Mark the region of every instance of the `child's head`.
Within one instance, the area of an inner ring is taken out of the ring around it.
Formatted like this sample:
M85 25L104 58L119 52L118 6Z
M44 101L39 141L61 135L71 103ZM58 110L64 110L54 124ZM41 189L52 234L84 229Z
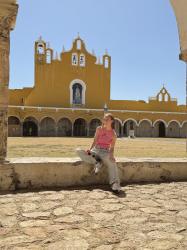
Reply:
M102 120L102 126L111 126L112 129L114 129L115 125L115 121L114 117L111 113L108 113L104 114L104 116Z

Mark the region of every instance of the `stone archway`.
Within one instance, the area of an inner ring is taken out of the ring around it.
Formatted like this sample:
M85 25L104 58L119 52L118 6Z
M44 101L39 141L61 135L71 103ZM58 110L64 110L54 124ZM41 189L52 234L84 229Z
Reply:
M167 137L179 138L180 136L180 125L175 121L173 121L169 123L168 126L167 133Z
M166 135L166 131L165 126L163 122L159 122L158 127L159 132L158 130L158 136L161 137L165 137Z
M187 10L187 5L186 0L170 0L176 19L178 28L179 39L180 45L180 52L179 59L183 61L187 64L187 14L186 16ZM186 98L186 106L187 104L187 96Z
M47 137L55 137L56 135L56 131L55 127L56 129L55 121L50 117L45 117L40 123L40 136Z
M58 129L57 132L58 136L71 136L72 134L72 122L67 118L62 118L58 121L57 128Z
M138 129L138 136L141 137L152 137L152 128L151 121L147 120L143 120L141 121L140 121Z
M92 119L90 122L89 127L89 136L94 136L95 134L96 128L101 125L101 121L99 119L95 118L96 119Z
M187 138L187 121L183 122L181 129L181 135L179 135L183 138Z
M23 125L23 136L27 137L31 136L35 137L38 136L38 123L36 119L32 117L28 117L24 120Z
M8 136L11 137L17 137L22 136L22 126L20 121L17 117L13 116L9 116L11 117L8 117Z
M73 127L73 136L85 136L87 135L87 131L86 126L87 128L86 124L87 124L85 120L83 118L79 118L75 120Z
M130 135L130 131L134 131L134 136L137 136L137 121L133 119L127 119L129 120L125 120L123 126L123 134L125 137L129 137Z
M121 137L122 133L122 124L121 126L122 123L117 119L115 119L115 129L117 136L117 137Z
M166 131L167 125L165 121L161 120L156 120L153 124L153 136L156 137L166 137Z

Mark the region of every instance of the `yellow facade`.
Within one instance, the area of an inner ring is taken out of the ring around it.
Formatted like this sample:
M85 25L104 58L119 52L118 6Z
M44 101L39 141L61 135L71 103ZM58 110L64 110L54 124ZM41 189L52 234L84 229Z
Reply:
M160 91L155 97L149 98L148 102L142 100L138 101L128 100L110 100L111 58L107 53L104 54L101 61L92 53L88 53L84 41L79 37L73 41L72 49L68 51L63 50L60 55L55 54L42 38L35 42L35 80L33 88L13 89L9 89L9 136L93 136L96 128L100 123L104 112L107 111L113 113L116 119L116 131L119 136L128 136L130 135L150 137L187 137L187 110L185 105L177 105L177 99L169 97L170 95L164 87Z

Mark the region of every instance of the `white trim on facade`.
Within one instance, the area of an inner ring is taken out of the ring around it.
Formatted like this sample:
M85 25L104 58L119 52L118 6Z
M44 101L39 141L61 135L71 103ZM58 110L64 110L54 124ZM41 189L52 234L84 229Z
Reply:
M74 126L75 121L79 119L81 119L85 120L86 124L87 125L88 125L88 121L84 118L80 116L79 117L74 119L72 123Z
M57 122L57 126L59 122L59 121L63 119L66 119L70 121L72 125L72 123L73 123L71 119L67 117L62 117L58 119Z
M32 116L28 116L27 114L27 116L23 118L23 121L24 123L27 118L34 118L34 119L37 123L38 124L39 123L38 119L34 116L30 115Z
M22 122L21 118L16 115L9 115L8 118L12 117L16 117L19 121L21 124Z
M129 118L124 121L123 122L123 127L124 125L127 121L134 121L137 127L138 127L138 122L133 118Z
M140 124L144 121L146 121L150 123L151 127L153 126L152 121L148 119L143 119L139 121L138 126L140 126Z
M187 119L186 121L183 121L181 125L181 129L186 122L187 124Z
M164 123L166 128L168 127L168 125L165 121L161 119L157 119L157 120L153 122L153 127L155 127L155 124L158 122L163 122Z
M98 111L102 112L105 110L101 109L95 109L89 108L91 109L85 108L69 108L53 107L46 107L30 106L22 106L8 105L9 108L19 108L23 109L26 108L30 109L28 108L36 109L40 108L44 110L48 109L57 110L55 109L62 110L79 110L94 111ZM174 114L178 115L179 113L179 115L184 114L182 115L187 115L187 112L169 112L153 111L149 111L133 110L115 110L109 109L108 112L113 112L130 113L141 113L158 114Z
M56 120L53 118L49 116L43 116L40 120L40 124L44 119L48 118L51 119L55 122L56 125Z
M102 120L99 118L96 117L91 119L88 121L89 126L91 122L93 120L99 120L102 124Z
M175 120L170 120L168 123L168 128L169 126L172 122L173 122L177 123L181 129L181 125L179 121Z
M114 117L115 120L120 121L118 122L122 125L120 126L123 126L123 122L118 118Z

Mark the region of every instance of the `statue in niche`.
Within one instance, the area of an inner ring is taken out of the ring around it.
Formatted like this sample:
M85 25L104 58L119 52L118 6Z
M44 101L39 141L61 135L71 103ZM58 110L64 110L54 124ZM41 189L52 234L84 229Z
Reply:
M82 86L79 84L75 84L73 87L73 103L76 104L82 104Z
M77 102L80 103L81 99L80 92L80 90L77 85L75 92L75 97Z

